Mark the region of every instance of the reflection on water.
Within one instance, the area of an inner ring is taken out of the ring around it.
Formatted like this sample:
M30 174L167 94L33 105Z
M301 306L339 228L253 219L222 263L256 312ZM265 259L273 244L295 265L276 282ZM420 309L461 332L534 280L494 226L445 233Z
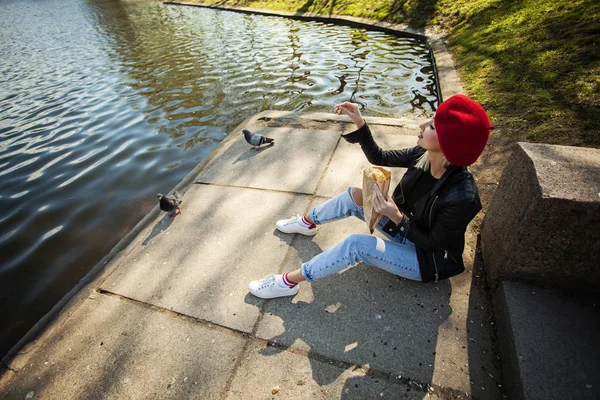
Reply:
M225 137L228 132L251 114L267 109L333 112L333 106L344 99L360 103L365 115L398 116L405 114L431 115L437 102L431 60L423 42L347 27L189 7L167 6L153 0L4 0L0 5L0 214L0 325L0 356L4 353L154 206L156 192L170 190Z

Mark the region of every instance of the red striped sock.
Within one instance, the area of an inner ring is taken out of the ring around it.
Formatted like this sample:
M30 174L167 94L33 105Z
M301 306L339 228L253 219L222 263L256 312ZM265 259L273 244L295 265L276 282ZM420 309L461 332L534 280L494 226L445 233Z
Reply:
M288 273L287 272L283 274L282 277L284 284L291 288L295 287L297 284L298 283L293 283L289 281L288 277Z
M316 227L317 226L313 223L309 222L306 218L306 216L303 216L302 218L302 222L310 229L312 229Z

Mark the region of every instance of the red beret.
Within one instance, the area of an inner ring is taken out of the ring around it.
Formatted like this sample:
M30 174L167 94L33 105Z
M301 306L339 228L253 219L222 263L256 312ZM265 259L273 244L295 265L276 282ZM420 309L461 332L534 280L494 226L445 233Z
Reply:
M449 98L438 107L434 117L434 123L442 153L450 163L460 166L467 166L475 162L483 151L488 140L490 131L496 127L491 126L489 117L483 107L477 102L462 94L457 94Z

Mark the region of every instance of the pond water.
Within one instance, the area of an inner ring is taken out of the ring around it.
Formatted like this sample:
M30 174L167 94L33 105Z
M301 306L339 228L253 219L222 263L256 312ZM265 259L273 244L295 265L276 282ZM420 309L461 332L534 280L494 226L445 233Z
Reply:
M172 5L150 0L4 0L0 5L0 321L0 357L83 276L155 205L157 191L167 192L222 141L228 132L249 116L266 109L333 112L334 105L345 100L359 103L365 115L384 116L431 116L437 104L436 83L427 44L413 38L400 38L379 32L329 24Z

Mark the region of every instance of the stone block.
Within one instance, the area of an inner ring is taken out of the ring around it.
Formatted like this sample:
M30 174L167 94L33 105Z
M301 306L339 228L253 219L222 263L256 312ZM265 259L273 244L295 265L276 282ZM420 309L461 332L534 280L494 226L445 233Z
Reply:
M484 220L481 233L482 252L489 282L494 283L500 279L521 280L564 289L577 289L600 292L600 150L596 149L529 143L518 143L503 174Z

